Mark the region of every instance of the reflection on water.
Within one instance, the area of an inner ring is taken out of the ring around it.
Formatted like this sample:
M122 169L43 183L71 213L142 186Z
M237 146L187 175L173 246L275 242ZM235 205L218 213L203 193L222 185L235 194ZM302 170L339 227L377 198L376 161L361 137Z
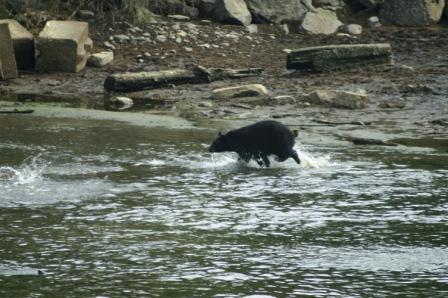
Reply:
M324 142L309 145L304 139L298 147L302 164L298 166L292 159L280 164L272 160L273 168L259 168L256 163L240 164L235 154L211 154L205 149L215 133L201 130L169 130L129 126L122 123L88 120L71 121L71 129L67 129L67 120L26 118L11 125L10 118L0 118L0 236L0 297L70 296L77 297L143 297L154 296L177 297L368 297L372 296L445 297L448 283L448 210L448 169L446 153L405 148L356 147L346 144Z

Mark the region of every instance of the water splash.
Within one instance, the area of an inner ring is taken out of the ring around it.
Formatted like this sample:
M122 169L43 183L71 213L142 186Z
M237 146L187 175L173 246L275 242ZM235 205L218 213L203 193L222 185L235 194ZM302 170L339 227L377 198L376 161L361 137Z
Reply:
M40 155L36 155L25 159L21 166L17 168L15 168L8 166L4 166L0 167L0 182L5 182L14 185L30 185L34 184L39 181L42 181L43 177L43 173L47 167L49 163L44 162Z

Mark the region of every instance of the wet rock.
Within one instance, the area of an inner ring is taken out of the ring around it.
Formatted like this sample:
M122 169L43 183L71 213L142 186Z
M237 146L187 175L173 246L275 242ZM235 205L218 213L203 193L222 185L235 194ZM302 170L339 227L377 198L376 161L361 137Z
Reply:
M321 34L328 35L336 33L339 27L344 24L338 20L336 13L331 11L319 8L313 11L306 13L304 17L301 25L300 30L310 34Z
M102 67L112 62L114 58L114 56L113 52L109 51L103 51L105 52L101 52L90 55L90 56L87 63L89 66L98 67Z
M355 69L367 66L389 66L393 64L392 56L392 52L390 44L356 44L354 45L337 45L313 47L295 50L288 54L287 59L287 68L307 71L320 72L334 70Z
M81 19L86 20L93 19L95 17L95 13L93 11L87 10L79 10L77 14L77 16Z
M345 26L344 31L348 33L349 34L354 35L358 35L362 34L362 26L360 25L354 24L350 24Z
M313 10L311 0L280 0L282 1L274 0L246 0L247 5L253 16L255 23L275 23L279 24L284 23L296 23L302 20L303 16L309 11Z
M376 139L362 138L356 137L352 137L350 138L354 145L371 145L390 146L397 146L397 144L395 143L390 142Z
M19 77L18 76L17 66L14 53L13 44L8 24L0 24L0 80L5 80Z
M179 21L189 21L190 19L190 17L189 16L181 15L175 14L177 15L168 15L167 17L174 20Z
M213 97L216 99L221 100L242 97L250 97L265 96L269 93L265 86L258 84L249 84L251 85L246 85L227 87L217 89L213 90Z
M115 96L107 98L105 103L107 108L113 110L121 111L132 108L133 104L134 104L132 99L127 97L121 96Z
M296 99L295 97L288 95L277 95L279 96L275 96L271 99L271 103L272 102L279 105L290 104L295 104L297 100Z
M0 20L0 24L8 24L13 44L14 52L17 65L18 69L25 69L34 67L34 55L35 57L34 48L34 36L25 28L16 21L9 19L4 20Z
M111 50L116 50L116 47L111 43L107 41L105 41L104 44L105 47Z
M213 18L220 22L238 25L248 26L252 22L252 18L245 1L243 0L217 0L215 7L213 11Z
M401 99L392 99L383 102L379 104L379 107L385 109L403 109L406 105L406 104L405 100Z
M426 0L386 0L380 7L380 20L385 24L393 24L403 26L426 26L440 22L445 4L445 0L430 1Z
M305 101L310 103L314 105L320 105L337 108L350 109L356 109L365 108L369 102L368 96L366 94L334 90L316 90L309 94L305 95L301 97L301 101Z
M378 17L377 16L373 16L369 18L368 17L367 24L368 27L373 29L381 27L382 25Z
M127 43L131 41L131 37L127 35L121 34L113 36L113 40L121 44L123 44Z
M88 23L84 22L68 21L48 21L36 41L36 48L39 53L36 63L36 70L43 72L55 71L70 72L77 72L81 70L85 67L89 53L93 45L92 41L89 37L89 28Z
M253 34L258 33L258 26L255 24L251 24L245 27L245 28L248 33Z

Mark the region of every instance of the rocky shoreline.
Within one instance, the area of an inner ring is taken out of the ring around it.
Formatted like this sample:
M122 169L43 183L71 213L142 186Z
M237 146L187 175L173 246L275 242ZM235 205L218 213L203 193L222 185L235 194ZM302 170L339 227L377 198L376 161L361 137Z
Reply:
M415 28L384 26L377 28L365 28L362 34L311 35L302 33L287 33L283 26L272 24L259 24L251 29L241 26L161 17L158 22L136 25L127 22L105 23L90 21L90 35L94 43L93 53L104 51L114 45L114 62L101 68L89 67L78 73L38 73L34 71L22 71L19 78L0 82L0 97L4 100L16 102L19 107L22 102L57 102L72 106L103 109L110 95L105 93L103 85L107 76L114 73L126 72L157 71L169 69L191 69L200 65L207 68L227 68L232 69L261 68L265 71L260 76L195 84L173 85L158 89L113 95L130 97L133 101L133 112L176 115L190 119L219 119L232 120L232 125L267 118L274 118L300 128L318 133L342 134L348 137L358 137L369 131L385 141L402 138L420 139L429 137L437 140L448 139L446 127L448 106L446 98L448 62L445 51L448 41L448 28L442 25ZM292 50L311 46L388 43L392 46L394 65L381 69L365 68L319 73L299 73L286 70L286 56ZM346 109L326 104L319 104L305 96L317 92L346 92L360 94L368 98L368 104L356 109ZM249 84L260 84L266 88L266 92L257 96L227 97L216 97L213 90ZM444 140L443 150L448 150Z

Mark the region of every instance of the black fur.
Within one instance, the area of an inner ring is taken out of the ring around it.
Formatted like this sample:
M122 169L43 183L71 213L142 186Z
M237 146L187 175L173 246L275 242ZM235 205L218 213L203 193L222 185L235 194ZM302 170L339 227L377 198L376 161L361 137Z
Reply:
M289 128L279 122L271 120L266 120L234 130L230 131L226 134L221 134L215 139L209 149L210 152L234 152L238 153L240 159L248 162L253 158L261 166L270 167L270 162L267 155L276 155L278 161L282 162L291 157L299 164L300 160L296 152L293 148L295 141L294 135Z

